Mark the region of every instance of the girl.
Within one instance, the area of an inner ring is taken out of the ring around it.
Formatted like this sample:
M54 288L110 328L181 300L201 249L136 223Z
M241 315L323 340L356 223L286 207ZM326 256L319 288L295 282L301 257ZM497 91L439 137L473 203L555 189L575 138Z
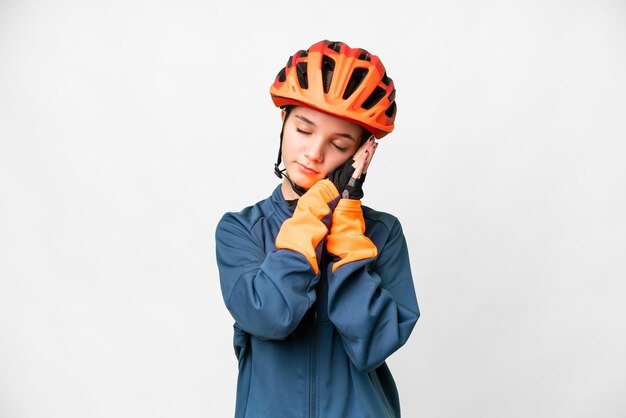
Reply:
M234 345L239 364L235 417L291 418L304 417L341 418L400 417L398 393L385 359L406 342L419 316L405 239L399 222L392 215L361 206L362 187L366 172L377 146L374 138L381 138L393 130L396 110L394 85L378 57L362 49L352 49L343 43L324 40L294 54L277 76L270 90L274 104L282 109L283 126L275 173L284 179L270 197L236 213L226 213L217 225L216 236L217 259L224 302L234 319ZM285 169L279 170L283 158Z

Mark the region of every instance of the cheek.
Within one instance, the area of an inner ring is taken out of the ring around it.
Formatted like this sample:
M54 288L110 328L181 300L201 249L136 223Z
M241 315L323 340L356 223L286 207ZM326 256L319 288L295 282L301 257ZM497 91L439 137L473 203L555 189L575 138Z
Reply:
M335 156L334 156L331 161L329 158L328 174L329 173L335 170L346 163L350 158L342 154L343 155Z
M283 156L287 158L292 158L297 152L297 146L296 146L294 141L290 139L289 139L287 135L286 134L283 138L282 151Z

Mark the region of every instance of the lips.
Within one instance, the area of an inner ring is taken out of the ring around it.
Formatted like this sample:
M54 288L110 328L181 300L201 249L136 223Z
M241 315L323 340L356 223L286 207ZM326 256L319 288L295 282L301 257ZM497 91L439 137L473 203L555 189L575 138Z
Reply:
M319 172L315 170L314 169L299 163L297 163L301 171L306 174L318 174Z

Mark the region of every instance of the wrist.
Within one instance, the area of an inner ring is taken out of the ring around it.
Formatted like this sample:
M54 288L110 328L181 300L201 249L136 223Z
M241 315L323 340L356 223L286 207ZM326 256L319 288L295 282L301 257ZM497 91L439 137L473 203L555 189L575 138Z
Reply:
M345 198L339 199L339 201L334 211L353 212L362 212L362 207L361 200L355 199Z

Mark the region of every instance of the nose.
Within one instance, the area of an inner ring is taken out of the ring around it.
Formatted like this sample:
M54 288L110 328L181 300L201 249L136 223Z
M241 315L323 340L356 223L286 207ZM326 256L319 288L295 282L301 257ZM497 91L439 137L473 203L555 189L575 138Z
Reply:
M306 158L311 161L319 163L323 162L324 158L324 143L323 138L316 136L311 138L305 153Z

